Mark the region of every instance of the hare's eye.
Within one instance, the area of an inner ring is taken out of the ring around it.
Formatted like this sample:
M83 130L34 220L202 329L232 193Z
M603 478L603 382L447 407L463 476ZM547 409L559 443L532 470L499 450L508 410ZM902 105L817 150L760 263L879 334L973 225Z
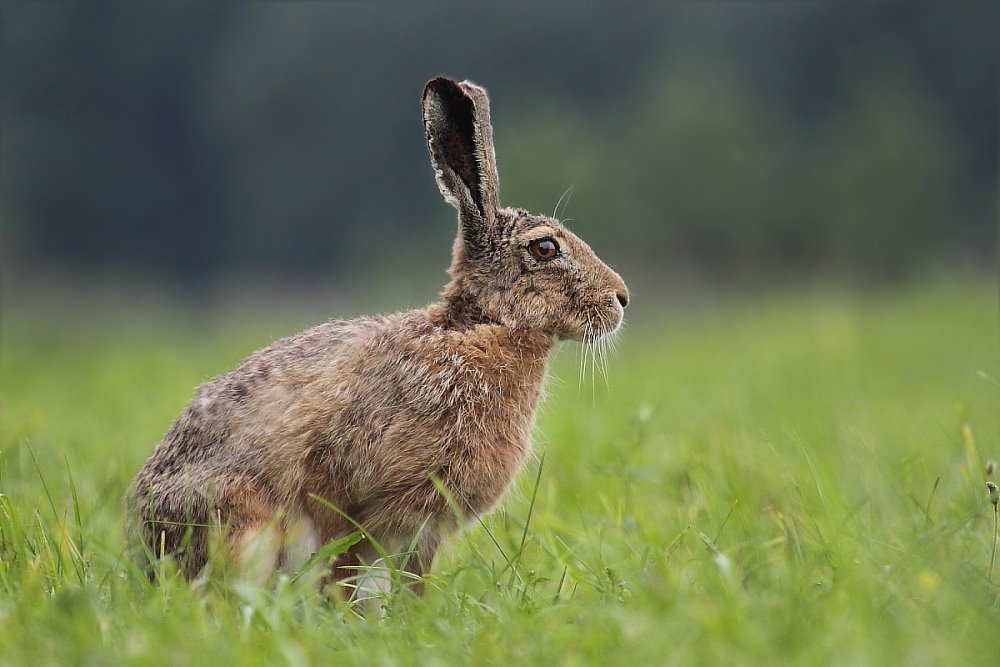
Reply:
M556 242L551 239L546 238L544 239L538 239L530 242L528 246L529 251L534 258L538 260L545 261L553 259L558 255L559 248Z

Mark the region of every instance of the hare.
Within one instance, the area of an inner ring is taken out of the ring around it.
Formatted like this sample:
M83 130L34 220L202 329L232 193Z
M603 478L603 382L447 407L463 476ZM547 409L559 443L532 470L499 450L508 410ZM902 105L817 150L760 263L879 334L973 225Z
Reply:
M500 206L488 97L475 83L438 77L425 84L421 110L431 162L441 194L459 212L448 282L439 301L420 310L321 324L255 352L229 372L203 384L138 472L129 492L129 518L148 556L173 556L185 575L193 578L207 563L212 525L233 560L265 577L276 570L294 568L323 544L361 529L362 539L333 561L323 583L340 583L379 561L379 554L409 552L398 566L417 582L430 567L443 538L497 505L525 460L550 350L562 338L589 343L618 330L629 295L622 278L596 256L587 244L552 218ZM387 591L387 583L367 574L362 591Z

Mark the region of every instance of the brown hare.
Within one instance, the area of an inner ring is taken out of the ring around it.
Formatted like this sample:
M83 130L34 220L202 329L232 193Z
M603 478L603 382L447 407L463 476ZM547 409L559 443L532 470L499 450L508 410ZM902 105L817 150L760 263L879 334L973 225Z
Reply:
M619 328L629 296L625 283L584 242L552 218L500 206L488 99L485 90L470 82L436 77L424 87L422 110L430 158L441 194L459 213L449 281L439 301L421 310L321 324L255 352L231 371L202 385L139 471L130 490L129 517L148 555L174 557L186 576L195 576L207 562L212 525L234 561L264 576L280 568L293 569L322 545L363 527L363 538L333 562L326 582L360 579L363 592L386 591L386 579L356 573L380 567L379 555L410 552L395 565L415 579L428 570L444 537L497 505L525 460L550 348L561 338L591 343Z

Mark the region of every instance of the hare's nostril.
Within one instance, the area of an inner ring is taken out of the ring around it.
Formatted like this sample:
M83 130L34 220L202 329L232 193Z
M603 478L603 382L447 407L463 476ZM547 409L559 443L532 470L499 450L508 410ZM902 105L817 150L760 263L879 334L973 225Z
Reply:
M624 293L618 292L616 295L618 301L623 308L627 306L629 301L628 295Z

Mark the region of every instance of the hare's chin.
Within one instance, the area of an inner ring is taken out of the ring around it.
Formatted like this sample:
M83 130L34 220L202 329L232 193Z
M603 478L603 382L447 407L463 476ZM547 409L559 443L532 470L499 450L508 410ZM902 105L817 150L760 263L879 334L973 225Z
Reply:
M618 332L621 328L624 320L623 316L619 316L612 327L607 330L603 332L599 332L596 338L599 339L613 335Z
M620 330L624 321L624 309L619 306L616 311L615 314L611 320L613 322L613 326L609 326L606 330L600 333L600 337L612 335Z

